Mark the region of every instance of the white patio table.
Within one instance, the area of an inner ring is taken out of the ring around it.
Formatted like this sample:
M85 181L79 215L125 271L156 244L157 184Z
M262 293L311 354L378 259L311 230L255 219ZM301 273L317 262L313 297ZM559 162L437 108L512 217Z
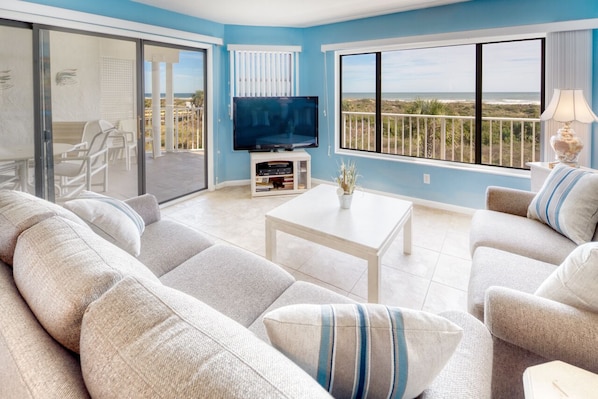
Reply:
M19 183L22 191L28 191L28 161L34 158L34 150L33 146L21 146L19 147L0 147L0 162L15 162L16 169L19 176ZM60 156L65 153L73 149L73 145L65 143L53 143L53 153L54 157Z

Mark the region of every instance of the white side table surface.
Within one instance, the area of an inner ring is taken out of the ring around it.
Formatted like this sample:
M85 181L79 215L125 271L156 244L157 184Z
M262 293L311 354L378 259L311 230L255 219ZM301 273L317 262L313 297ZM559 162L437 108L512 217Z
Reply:
M587 399L598 398L598 375L580 368L561 361L550 362L527 368L523 375L524 391L526 399Z

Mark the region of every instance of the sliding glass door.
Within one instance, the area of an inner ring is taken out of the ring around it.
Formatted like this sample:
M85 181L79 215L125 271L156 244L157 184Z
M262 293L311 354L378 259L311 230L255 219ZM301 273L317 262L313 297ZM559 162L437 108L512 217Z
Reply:
M34 93L32 37L32 29L24 24L9 24L0 27L0 189L5 188L34 192L34 186L35 177L34 173L35 157L34 126Z
M117 198L129 198L138 194L138 168L137 145L138 141L137 80L137 42L132 40L79 33L50 30L48 35L50 54L51 112L54 159L54 185L57 202L74 198L83 190L101 192Z
M207 179L205 135L205 80L206 62L205 51L193 49L152 44L145 44L144 49L144 87L145 97L144 101L145 161L145 174L146 190L156 196L160 202L169 200L207 188Z
M206 51L157 43L149 44L142 40L0 20L0 187L23 190L60 203L76 197L86 189L123 199L147 192L153 194L162 202L207 188L205 99Z

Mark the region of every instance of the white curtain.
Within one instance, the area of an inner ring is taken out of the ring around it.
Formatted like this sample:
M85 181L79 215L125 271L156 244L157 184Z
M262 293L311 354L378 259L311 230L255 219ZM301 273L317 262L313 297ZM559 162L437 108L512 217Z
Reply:
M545 99L547 105L551 101L554 89L582 89L588 104L592 106L592 30L581 30L577 31L556 32L547 34L545 59L546 66ZM571 125L585 146L579 156L579 164L589 167L591 162L590 156L591 144L591 125L576 122ZM543 126L544 150L544 161L553 161L555 157L554 152L550 146L549 139L563 124L552 120L544 122Z

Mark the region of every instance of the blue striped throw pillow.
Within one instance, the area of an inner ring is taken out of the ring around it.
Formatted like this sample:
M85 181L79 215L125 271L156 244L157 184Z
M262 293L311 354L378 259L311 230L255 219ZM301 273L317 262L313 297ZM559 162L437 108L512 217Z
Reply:
M330 305L290 305L271 311L263 319L271 344L304 369L336 398L414 398L421 394L431 383L452 355L462 337L462 329L448 320L430 313L375 304L336 304Z
M557 163L528 207L528 218L536 219L548 225L561 234L567 237L579 245L591 241L594 235L598 221L598 174L578 168L574 168L563 164Z

